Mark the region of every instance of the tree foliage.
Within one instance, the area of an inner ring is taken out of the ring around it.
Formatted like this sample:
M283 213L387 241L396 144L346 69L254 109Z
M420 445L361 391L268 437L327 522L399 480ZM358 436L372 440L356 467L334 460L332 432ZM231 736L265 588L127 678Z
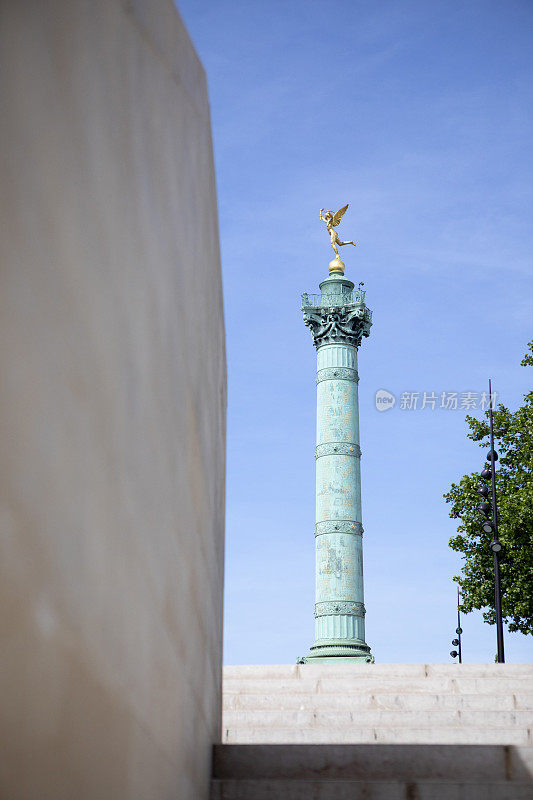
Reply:
M502 605L503 615L510 631L519 631L525 634L533 634L533 390L524 396L524 404L514 412L500 404L493 412L495 447L499 455L496 472L496 486L500 540L505 548L501 559ZM492 536L481 532L482 513L476 508L481 499L475 490L482 482L479 473L473 473L462 477L458 484L454 483L444 497L451 505L450 517L460 520L457 535L451 538L449 544L452 549L463 554L462 575L453 577L463 591L461 607L465 614L475 609L483 610L483 619L490 624L495 624L493 555L490 546ZM467 415L468 438L479 443L488 452L490 448L489 429L489 412L485 411L485 419L479 420ZM521 363L522 366L533 366L533 339L528 345L528 351Z

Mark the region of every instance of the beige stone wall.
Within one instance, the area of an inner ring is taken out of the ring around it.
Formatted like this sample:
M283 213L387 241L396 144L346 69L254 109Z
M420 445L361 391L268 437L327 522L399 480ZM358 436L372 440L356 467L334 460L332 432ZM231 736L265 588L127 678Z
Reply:
M5 0L0 11L0 345L1 349L0 434L0 796L4 798L188 800L206 798L211 744L219 738L226 386L223 317L213 160L205 75L171 0Z

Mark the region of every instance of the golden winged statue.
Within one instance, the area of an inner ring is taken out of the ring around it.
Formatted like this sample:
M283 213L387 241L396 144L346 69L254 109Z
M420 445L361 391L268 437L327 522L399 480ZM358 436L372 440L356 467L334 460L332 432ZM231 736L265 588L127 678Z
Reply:
M350 244L356 246L356 243L352 241L340 241L338 233L333 229L338 226L343 216L348 208L348 203L334 214L328 209L323 215L324 209L320 209L320 219L326 223L327 230L330 236L331 245L337 257L340 258L337 245L342 246Z

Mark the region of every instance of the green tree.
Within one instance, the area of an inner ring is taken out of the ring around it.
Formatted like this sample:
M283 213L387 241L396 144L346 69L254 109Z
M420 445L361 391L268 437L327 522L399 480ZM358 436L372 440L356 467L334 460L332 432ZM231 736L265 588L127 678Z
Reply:
M493 413L495 447L499 454L496 472L496 485L500 539L505 547L501 561L502 611L509 630L533 635L533 390L524 396L524 404L514 412L499 404ZM452 549L463 554L462 575L453 577L462 590L461 608L466 614L475 609L483 609L483 619L490 624L495 624L493 555L490 546L492 536L481 532L482 514L476 509L481 499L475 490L482 482L478 472L461 477L459 484L454 483L444 497L451 505L450 517L460 520L457 535L451 538L449 544ZM489 412L485 411L485 419L479 420L467 415L466 421L470 430L467 436L488 451L490 447L489 430ZM528 351L520 364L533 367L533 339L528 345Z

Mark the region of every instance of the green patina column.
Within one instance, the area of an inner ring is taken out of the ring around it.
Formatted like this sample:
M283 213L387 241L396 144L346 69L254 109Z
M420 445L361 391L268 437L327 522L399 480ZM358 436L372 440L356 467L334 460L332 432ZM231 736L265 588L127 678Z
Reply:
M329 264L329 278L320 283L321 295L302 294L302 306L304 321L311 331L317 354L316 529L316 576L315 641L307 657L299 663L374 662L365 639L365 616L363 578L361 495L357 353L363 337L368 337L371 325L371 311L364 305L365 293L360 287L354 291L354 284L344 277L344 263L338 257Z

